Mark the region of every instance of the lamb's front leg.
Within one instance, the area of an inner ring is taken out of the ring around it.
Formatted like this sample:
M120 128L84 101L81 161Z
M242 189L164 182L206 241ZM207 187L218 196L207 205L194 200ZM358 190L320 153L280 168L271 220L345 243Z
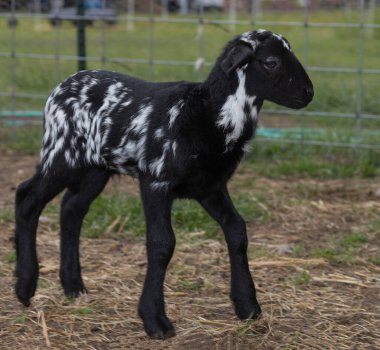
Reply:
M146 242L148 261L147 271L142 294L139 305L139 314L143 321L145 330L149 336L153 338L164 339L175 335L174 327L166 315L163 289L163 285L167 266L172 256L175 246L175 238L171 223L171 213L172 199L163 192L153 190L150 186L149 181L140 180L141 192L146 220L147 230L147 237Z
M230 297L234 304L237 316L241 319L256 318L260 315L261 309L257 301L255 287L249 269L247 255L247 249L248 243L246 231L246 226L245 222L235 209L228 193L227 187L199 201L206 210L221 226L223 230L228 247L231 267L231 292Z

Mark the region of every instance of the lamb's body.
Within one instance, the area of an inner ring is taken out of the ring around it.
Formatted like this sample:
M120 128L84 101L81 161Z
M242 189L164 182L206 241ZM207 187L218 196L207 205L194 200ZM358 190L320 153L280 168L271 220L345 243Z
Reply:
M313 96L312 85L305 71L292 52L289 43L279 35L266 31L261 30L246 33L229 42L204 83L177 82L169 83L152 83L113 72L99 71L87 71L79 72L62 83L52 92L46 104L41 162L35 175L18 187L16 197L16 246L17 250L16 293L21 302L28 306L36 288L39 269L36 248L36 231L40 214L46 204L60 192L66 188L61 207L61 256L60 277L66 296L76 296L85 291L79 261L79 236L82 222L92 202L101 192L111 176L115 174L129 174L139 179L142 199L147 225L147 245L148 269L138 310L147 333L154 337L164 338L174 334L174 328L165 313L163 290L164 276L175 247L175 237L171 225L171 208L174 199L180 197L195 198L222 227L227 242L231 263L231 295L237 315L241 318L256 318L261 313L247 260L247 239L245 223L234 207L228 193L227 182L237 167L256 128L258 113L265 99L293 108L302 108L310 102Z
M48 176L51 169L59 173L95 167L114 173L127 174L138 177L143 174L150 177L152 189L159 191L170 190L174 196L195 198L204 196L229 179L241 159L246 142L252 137L257 120L257 114L261 104L255 97L246 94L244 88L240 87L239 95L231 94L233 101L224 107L210 104L207 90L203 84L186 82L152 83L117 73L104 71L84 71L76 74L57 86L46 102L44 126L45 130L41 155L42 172ZM229 112L243 109L243 114L231 124ZM244 84L244 73L241 69L239 75Z

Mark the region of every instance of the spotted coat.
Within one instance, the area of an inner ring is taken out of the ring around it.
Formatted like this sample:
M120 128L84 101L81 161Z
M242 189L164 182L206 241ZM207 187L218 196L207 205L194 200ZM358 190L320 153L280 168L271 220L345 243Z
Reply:
M237 68L233 77L225 77L217 63L208 79L203 83L176 82L170 83L152 83L118 73L105 71L81 71L70 77L55 88L46 103L44 125L45 129L41 154L42 171L45 176L63 170L59 168L78 169L95 166L106 169L113 173L126 174L138 177L143 174L151 177L151 188L157 190L165 190L176 187L184 196L197 181L200 189L212 188L212 182L217 183L216 178L224 182L231 176L242 156L247 149L258 122L258 114L263 102L262 96L258 96L247 80L251 78L247 73L248 63ZM229 44L231 46L241 43L249 44L253 53L257 51L264 42L276 42L287 51L291 52L289 43L280 35L262 30L244 33ZM196 181L185 179L196 172ZM219 59L225 58L229 45ZM214 169L209 169L208 161L213 164Z

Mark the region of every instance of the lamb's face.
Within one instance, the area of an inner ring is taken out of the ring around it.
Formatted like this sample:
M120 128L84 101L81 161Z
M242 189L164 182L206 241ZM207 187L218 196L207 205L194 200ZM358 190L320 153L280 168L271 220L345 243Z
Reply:
M312 82L305 71L301 64L293 53L287 40L276 34L266 31L257 33L258 43L255 50L254 59L247 65L247 91L251 85L256 90L255 94L263 98L287 107L294 108L302 108L310 103L314 95Z
M246 88L247 93L252 96L256 96L264 100L268 100L287 107L296 109L303 108L311 102L314 94L312 82L305 71L301 64L293 53L288 41L280 35L264 30L259 30L242 34L235 42L235 46L232 47L232 53L227 55L227 59L222 62L222 67L226 73L230 73L239 69L243 69L245 74Z

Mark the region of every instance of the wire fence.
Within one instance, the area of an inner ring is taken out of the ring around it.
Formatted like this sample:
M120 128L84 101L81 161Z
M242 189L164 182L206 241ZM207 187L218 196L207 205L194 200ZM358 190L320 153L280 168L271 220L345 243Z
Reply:
M380 136L377 131L380 124L380 0L336 0L264 1L258 0L194 1L83 1L87 7L78 15L75 1L32 1L0 1L0 117L2 129L12 126L41 123L44 102L51 89L60 81L86 64L87 68L116 70L151 80L200 80L204 79L223 45L236 34L256 28L264 28L283 33L291 42L296 53L307 68L315 85L316 97L312 105L305 110L299 111L288 110L272 104L265 104L257 140L274 142L376 149L380 149ZM78 26L85 28L79 37Z

